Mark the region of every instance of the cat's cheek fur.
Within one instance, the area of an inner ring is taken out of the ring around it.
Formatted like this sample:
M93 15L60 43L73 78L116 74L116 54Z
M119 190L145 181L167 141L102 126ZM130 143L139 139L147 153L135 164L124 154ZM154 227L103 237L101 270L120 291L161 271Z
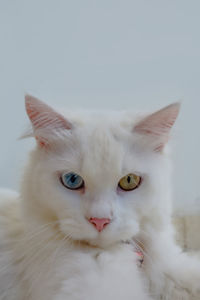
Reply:
M61 231L67 236L71 236L75 240L87 241L91 244L95 245L104 246L108 246L121 240L130 240L132 236L138 233L139 229L139 224L136 216L130 209L129 213L123 208L116 205L115 210L113 210L113 218L110 224L107 225L103 231L99 233L96 229L92 224L88 222L87 218L84 218L82 214L77 214L77 211L71 212L71 216L64 211L65 210L60 210L59 214L60 226ZM88 209L82 211L85 211L88 213ZM103 210L103 211L105 214L105 210Z
M133 193L131 198L127 199L117 194L117 190L112 193L108 191L103 193L101 197L97 194L93 194L89 191L82 194L78 191L73 191L66 188L61 183L58 172L59 166L56 162L56 155L43 153L38 148L31 155L29 168L25 171L25 180L23 186L23 192L30 200L24 203L25 214L28 220L33 217L38 221L39 219L43 222L48 223L57 221L59 230L68 238L75 240L87 241L92 244L104 246L118 242L122 240L128 240L134 235L138 233L139 227L137 215L134 211L134 207L132 203L137 202L137 199L133 200ZM96 229L88 220L89 217L108 217L112 220L100 234ZM63 164L61 168L65 168ZM29 214L31 210L31 217Z

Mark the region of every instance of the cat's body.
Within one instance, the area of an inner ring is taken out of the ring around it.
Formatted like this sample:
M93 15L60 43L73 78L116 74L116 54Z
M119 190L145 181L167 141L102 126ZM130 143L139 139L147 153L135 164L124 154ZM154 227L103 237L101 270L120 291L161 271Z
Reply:
M173 105L147 117L130 113L97 114L69 115L64 117L36 99L28 96L26 100L26 109L33 125L33 132L38 144L37 148L31 153L30 160L25 171L20 195L0 196L0 300L83 300L91 298L98 300L131 300L170 299L175 300L200 299L200 261L185 254L175 245L171 223L170 162L164 147L168 138L168 133L176 118L178 111L178 105ZM144 255L144 261L141 265L135 249L137 243Z
M191 291L184 290L184 284L179 286L179 277L183 275L181 270L179 275L179 269L175 266L172 274L176 277L176 281L170 277L170 271L166 272L172 258L169 252L168 245L162 246L159 239L160 256L167 252L168 257L159 257L158 251L148 249L148 242L147 242L148 255L145 255L145 261L141 267L138 262L138 258L135 254L132 245L123 244L106 249L107 250L78 243L73 246L69 243L63 241L63 237L55 237L55 230L51 231L49 226L38 226L34 233L31 232L29 236L25 235L26 230L20 216L20 198L16 194L0 193L1 204L0 207L0 238L1 242L0 269L0 299L3 300L33 300L38 299L47 300L62 300L66 299L75 300L82 300L91 297L98 300L105 299L113 300L131 299L149 300L150 296L147 295L153 294L152 299L170 299L177 300L181 299L186 300L199 299L198 295L192 296ZM184 266L187 275L189 265ZM173 255L173 263L178 261ZM192 278L188 278L188 285L192 280Z
M68 299L73 300L94 299L98 300L107 299L125 299L129 300L136 299L139 295L141 300L148 300L147 292L144 287L147 286L142 278L141 271L138 267L138 258L132 246L127 244L122 244L104 249L93 247L83 243L77 243L73 244L66 241L62 235L57 235L54 226L40 226L32 232L28 231L20 215L20 198L13 194L0 193L0 271L0 299L3 300L63 300Z

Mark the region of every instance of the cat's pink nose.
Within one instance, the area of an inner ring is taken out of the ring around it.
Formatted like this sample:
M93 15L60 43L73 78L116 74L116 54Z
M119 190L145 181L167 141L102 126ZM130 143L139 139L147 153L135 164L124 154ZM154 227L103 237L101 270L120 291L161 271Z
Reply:
M111 220L108 218L91 218L90 217L89 222L93 224L100 233L108 223L109 224Z

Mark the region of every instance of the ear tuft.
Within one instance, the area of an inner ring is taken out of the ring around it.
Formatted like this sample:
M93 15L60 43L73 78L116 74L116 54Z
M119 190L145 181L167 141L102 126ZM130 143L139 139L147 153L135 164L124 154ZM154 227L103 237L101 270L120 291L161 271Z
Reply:
M161 151L167 142L169 138L169 134L171 129L174 124L180 110L180 103L178 102L170 105L148 116L142 120L134 127L134 131L140 134L142 134L150 137L156 142L155 151Z
M66 120L63 116L55 111L49 106L38 99L30 95L26 95L25 98L25 105L27 114L32 124L34 134L37 141L40 146L43 147L49 145L49 136L55 134L55 132L64 130L68 130L72 129L72 124ZM48 139L46 136L45 138L45 133L48 133Z
M67 129L67 130L71 129L71 124L61 115L55 111L49 106L33 96L27 95L25 97L25 102L26 110L30 120L31 120L34 129L42 128L63 129Z

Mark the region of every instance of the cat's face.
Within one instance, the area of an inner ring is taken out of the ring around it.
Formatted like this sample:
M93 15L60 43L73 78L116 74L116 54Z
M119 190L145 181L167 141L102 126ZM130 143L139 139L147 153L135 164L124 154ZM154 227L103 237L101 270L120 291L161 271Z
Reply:
M128 240L139 232L145 220L151 219L155 226L160 226L159 210L168 209L169 177L169 164L163 148L167 140L169 130L176 118L179 109L177 103L149 117L143 117L129 113L82 113L82 115L75 113L65 118L32 97L27 97L26 102L28 114L33 124L34 133L38 143L37 149L33 151L31 161L26 173L25 181L28 186L29 200L37 207L38 215L42 212L45 217L53 217L58 220L59 230L74 240L86 241L94 245L105 246L123 240Z

